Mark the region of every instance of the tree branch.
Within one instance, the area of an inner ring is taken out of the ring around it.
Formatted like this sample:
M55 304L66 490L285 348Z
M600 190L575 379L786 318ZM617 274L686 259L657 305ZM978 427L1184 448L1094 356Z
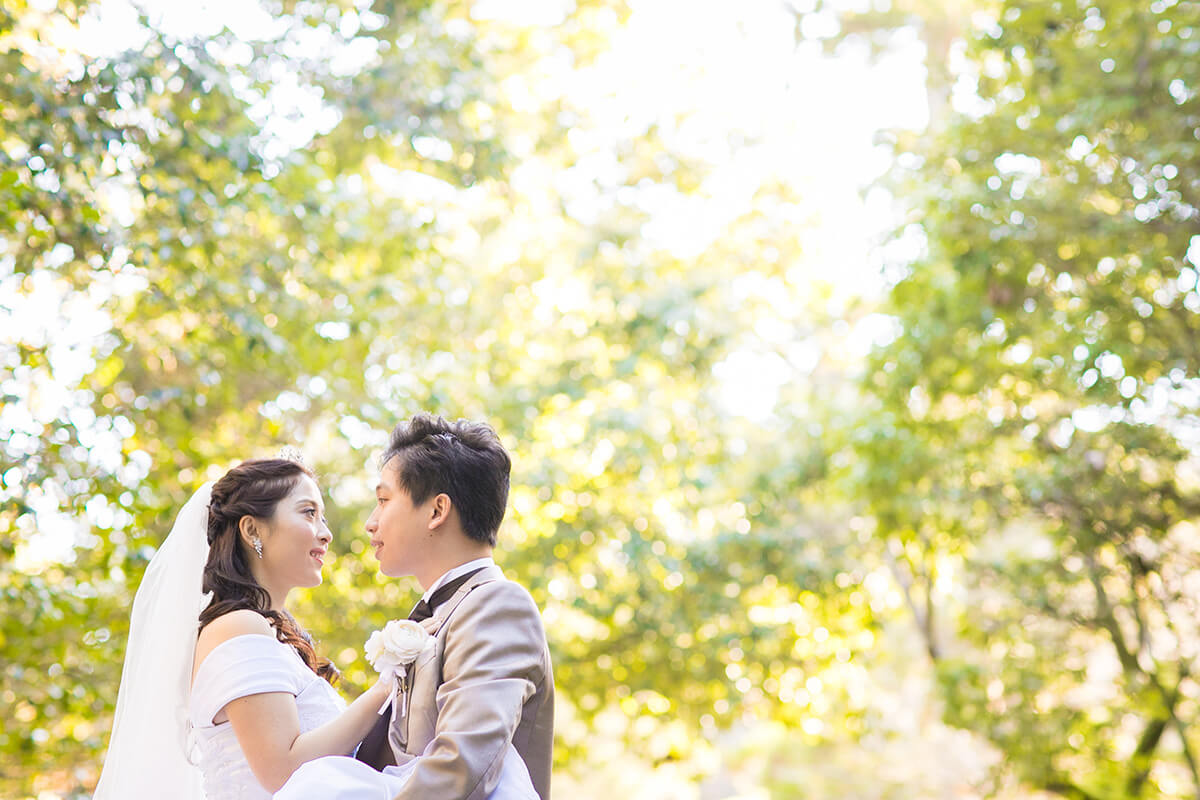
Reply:
M1065 780L1059 781L1050 781L1040 786L1043 790L1057 794L1070 800L1103 800L1098 796L1090 793L1078 786Z
M936 642L932 625L933 604L931 587L926 585L926 611L922 610L912 594L913 579L910 570L899 562L890 545L896 541L894 539L889 541L889 546L884 548L884 556L893 575L900 586L907 605L912 613L916 624L925 642L927 652L934 665L940 660L940 649Z

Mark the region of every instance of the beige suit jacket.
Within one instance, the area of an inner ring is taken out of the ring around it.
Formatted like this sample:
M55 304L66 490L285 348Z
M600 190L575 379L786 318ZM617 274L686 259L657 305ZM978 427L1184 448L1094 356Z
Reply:
M451 598L436 608L434 616L421 623L435 640L410 668L408 701L394 704L387 738L398 765L423 754L410 780L395 800L483 800L494 788L510 741L526 764L540 800L549 800L553 737L554 687L551 661L539 610L528 592L520 585L505 579L499 568L491 565L468 579Z

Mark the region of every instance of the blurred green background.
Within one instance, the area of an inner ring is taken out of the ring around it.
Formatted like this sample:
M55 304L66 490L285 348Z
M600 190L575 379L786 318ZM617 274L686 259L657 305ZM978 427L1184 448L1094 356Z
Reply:
M411 608L415 584L378 578L362 534L379 449L391 425L417 410L491 420L514 455L514 484L498 560L543 606L560 696L555 794L583 798L1198 798L1200 637L1200 286L1200 2L1063 0L442 1L298 0L196 4L4 0L0 27L0 797L54 799L89 795L107 746L133 591L186 496L238 460L295 444L322 475L338 556L321 587L297 596L294 611L341 668L350 694L369 680L360 647L370 631Z

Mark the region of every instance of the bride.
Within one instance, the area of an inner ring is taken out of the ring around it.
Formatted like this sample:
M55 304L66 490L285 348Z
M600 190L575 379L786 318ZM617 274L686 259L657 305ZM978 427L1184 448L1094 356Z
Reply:
M94 798L101 800L170 796L187 800L267 799L286 785L280 797L391 796L401 789L416 760L381 774L350 758L389 695L391 684L381 679L348 706L331 685L338 673L329 660L317 656L312 640L285 608L287 596L293 588L319 586L323 562L332 537L324 517L324 505L313 473L300 462L281 458L248 460L196 492L181 511L172 530L152 560L134 599L128 644L109 749ZM511 748L492 800L536 797L522 763Z

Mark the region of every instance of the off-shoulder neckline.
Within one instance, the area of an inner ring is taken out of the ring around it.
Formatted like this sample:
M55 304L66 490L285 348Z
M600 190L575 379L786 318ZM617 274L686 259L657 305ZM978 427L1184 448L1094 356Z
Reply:
M227 645L238 640L255 638L264 640L286 648L290 652L295 653L294 648L267 634L250 633L246 634L239 634L223 641L211 648L203 660L195 668L190 685L194 687L206 665L211 661L213 654Z

